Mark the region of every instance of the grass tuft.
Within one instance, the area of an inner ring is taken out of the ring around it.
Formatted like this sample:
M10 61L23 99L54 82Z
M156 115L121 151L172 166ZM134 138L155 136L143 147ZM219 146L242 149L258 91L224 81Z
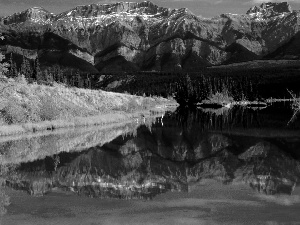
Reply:
M211 103L221 104L225 104L232 103L234 101L233 97L229 96L228 92L224 91L226 92L217 92L208 97L208 101Z

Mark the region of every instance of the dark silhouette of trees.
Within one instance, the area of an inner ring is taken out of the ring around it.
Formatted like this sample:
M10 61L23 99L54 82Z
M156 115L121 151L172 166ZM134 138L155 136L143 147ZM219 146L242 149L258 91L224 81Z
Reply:
M9 62L10 66L9 71L8 69L7 76L10 77L17 77L18 75L18 71L17 66L13 59L13 53L11 53Z
M23 59L20 70L20 73L25 76L26 79L30 79L33 78L33 70L28 59L24 56L24 53L23 55Z
M22 63L18 65L14 59L13 55L11 53L9 63L0 63L0 75L5 74L9 77L15 78L21 75L25 77L28 82L36 82L40 84L46 84L51 85L55 82L64 84L70 86L74 86L82 88L89 88L89 89L93 88L93 79L91 74L84 73L78 69L76 70L68 68L63 68L59 65L55 65L46 67L42 67L40 62L40 58L38 56L33 60L27 59L23 53ZM5 58L1 53L0 58L0 62ZM10 68L8 68L10 64Z
M33 67L36 81L38 81L38 82L44 79L43 74L40 67L39 57L37 56L36 60L35 58L34 69Z
M8 71L9 64L7 63L3 63L2 61L5 57L0 51L0 77L5 76L5 75ZM3 41L4 37L2 36L0 36L0 40L1 38Z

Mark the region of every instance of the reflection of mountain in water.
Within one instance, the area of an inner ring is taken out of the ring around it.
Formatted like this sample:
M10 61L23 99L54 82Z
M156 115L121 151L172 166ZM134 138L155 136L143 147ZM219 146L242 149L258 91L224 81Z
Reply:
M72 191L81 195L104 198L142 198L147 199L167 191L188 191L190 185L203 179L214 179L226 184L245 182L261 193L270 194L282 193L291 194L300 177L300 170L299 155L296 151L300 146L300 137L295 128L276 127L283 122L278 121L270 133L271 124L275 121L276 116L268 116L269 120L263 120L259 125L263 134L266 128L265 136L258 136L252 133L247 129L241 130L239 122L233 123L231 128L211 129L205 128L211 121L205 121L200 114L195 113L187 117L183 126L179 121L183 122L182 115L172 114L164 117L163 123L156 123L150 128L142 124L137 130L136 135L119 136L109 143L88 148L82 152L62 153L54 155L29 163L21 163L18 167L15 174L6 178L8 185L18 189L23 189L35 195L41 195L56 188ZM249 123L250 131L257 126L253 123ZM267 128L263 127L264 123L268 124Z

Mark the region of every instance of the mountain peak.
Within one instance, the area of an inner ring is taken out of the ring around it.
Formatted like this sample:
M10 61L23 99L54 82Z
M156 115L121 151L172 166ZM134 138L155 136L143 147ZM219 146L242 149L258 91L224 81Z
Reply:
M265 16L272 16L284 13L288 13L292 12L292 9L290 5L286 2L282 2L278 3L274 2L269 2L267 3L263 3L259 6L255 6L251 8L247 11L247 14L261 14Z
M53 14L41 7L34 7L30 8L25 10L26 11L19 12L9 16L3 18L0 20L4 22L3 23L7 25L10 24L19 23L29 21L38 23L42 22L43 23L47 20L54 16Z
M46 10L42 7L38 6L33 6L35 7L32 7L26 10L31 10L34 11L32 10L37 11L48 11Z

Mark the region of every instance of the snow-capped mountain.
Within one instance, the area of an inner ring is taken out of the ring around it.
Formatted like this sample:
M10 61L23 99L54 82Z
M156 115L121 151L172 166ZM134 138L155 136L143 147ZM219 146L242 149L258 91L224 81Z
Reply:
M40 7L35 7L0 19L0 31L6 37L0 44L8 46L8 51L20 52L20 48L26 55L38 55L43 59L51 63L58 63L78 67L83 70L104 72L115 71L149 70L166 71L193 71L206 66L225 64L233 62L245 61L267 57L299 59L300 52L291 46L287 55L284 46L299 42L297 34L299 29L299 11L293 11L288 3L264 3L259 6L255 6L248 10L246 14L240 15L227 13L210 19L203 18L195 15L187 9L171 9L160 7L148 1L140 3L128 2L122 2L110 4L95 4L79 6L57 15L51 13Z
M7 17L1 18L1 22L4 24L8 25L11 24L15 24L27 22L38 23L46 23L52 21L53 17L54 19L54 14L49 12L43 8L41 7L33 7L21 12L19 12Z
M268 2L270 3L262 3L261 6L255 6L251 8L247 11L247 14L253 17L257 17L258 18L263 17L261 18L266 19L269 17L279 16L283 16L288 13L290 13L292 12L292 8L291 7L287 2L278 3L274 3Z

